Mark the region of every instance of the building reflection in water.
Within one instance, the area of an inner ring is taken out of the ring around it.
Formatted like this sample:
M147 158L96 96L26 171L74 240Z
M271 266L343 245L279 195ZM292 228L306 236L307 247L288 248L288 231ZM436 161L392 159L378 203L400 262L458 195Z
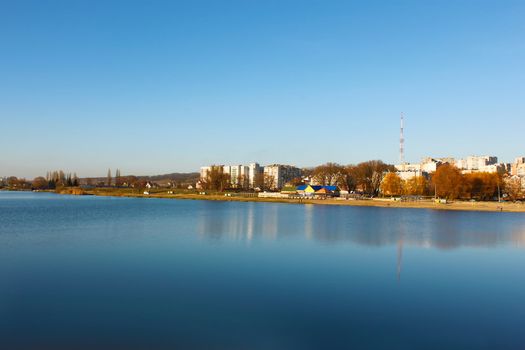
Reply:
M402 268L402 264L403 246L403 238L402 238L398 241L397 250L397 270L396 268L397 281L399 282L400 280Z
M344 242L353 244L379 247L391 245L401 247L399 256L401 261L403 246L414 246L427 248L452 249L463 247L490 247L512 243L516 246L525 246L525 217L517 213L498 213L462 212L381 208L313 205L297 205L266 203L211 202L195 217L200 236L215 240L225 239L250 241L256 239L274 240L291 236L302 236L307 239L325 244L336 244Z
M512 237L511 239L514 245L514 246L522 248L523 247L525 247L525 225L522 227L517 229L512 233Z
M310 241L313 237L313 229L314 209L314 205L312 204L305 204L304 213L305 217L303 221L304 225L304 229L305 237Z

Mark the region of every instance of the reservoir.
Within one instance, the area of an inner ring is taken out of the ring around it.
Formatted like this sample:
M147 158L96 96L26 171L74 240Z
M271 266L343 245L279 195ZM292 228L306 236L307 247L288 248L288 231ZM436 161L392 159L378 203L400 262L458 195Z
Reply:
M63 196L47 193L0 192L0 341L3 349L413 349L524 349L525 340L525 213L440 211L435 210L161 199Z

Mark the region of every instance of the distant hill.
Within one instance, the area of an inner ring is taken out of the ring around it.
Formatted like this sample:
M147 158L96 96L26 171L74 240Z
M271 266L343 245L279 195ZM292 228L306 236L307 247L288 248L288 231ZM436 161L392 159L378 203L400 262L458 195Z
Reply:
M147 176L143 175L122 175L123 178L131 176L135 176L138 180L145 180L157 183L160 185L164 185L170 182L180 184L195 184L199 179L201 175L197 172L190 173L173 173L158 175ZM80 181L83 184L87 183L88 179L95 184L100 182L104 182L108 179L105 177L91 177L89 178L81 178Z
M194 184L200 179L200 175L197 171L192 173L173 173L160 175L150 176L139 176L140 179L145 179L161 184L166 182L170 182Z

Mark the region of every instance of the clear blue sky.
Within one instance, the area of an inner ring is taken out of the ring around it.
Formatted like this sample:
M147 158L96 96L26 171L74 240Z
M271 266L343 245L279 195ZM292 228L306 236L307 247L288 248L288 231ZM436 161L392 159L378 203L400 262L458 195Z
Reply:
M276 162L310 166L330 161L346 164L371 159L398 162L399 113L406 113L406 160L415 161L426 155L463 157L472 154L495 154L505 162L525 153L525 1L483 0L420 1L286 1L282 0L240 1L0 1L0 174L33 177L54 169L77 172L81 176L104 176L108 168L121 168L123 173L146 174L197 171L199 166L212 163Z

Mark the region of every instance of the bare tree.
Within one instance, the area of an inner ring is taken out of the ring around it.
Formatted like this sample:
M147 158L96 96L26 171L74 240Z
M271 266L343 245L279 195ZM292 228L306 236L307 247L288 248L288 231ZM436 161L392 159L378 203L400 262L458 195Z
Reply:
M336 163L326 163L315 168L312 173L312 177L315 182L321 185L335 186L344 186L345 182L346 173L344 167Z
M223 192L230 184L230 175L223 172L222 166L217 166L213 165L206 173L206 177L202 180L204 188L208 190L213 190Z
M111 187L112 182L112 178L111 169L108 169L107 176L107 186L110 187Z

